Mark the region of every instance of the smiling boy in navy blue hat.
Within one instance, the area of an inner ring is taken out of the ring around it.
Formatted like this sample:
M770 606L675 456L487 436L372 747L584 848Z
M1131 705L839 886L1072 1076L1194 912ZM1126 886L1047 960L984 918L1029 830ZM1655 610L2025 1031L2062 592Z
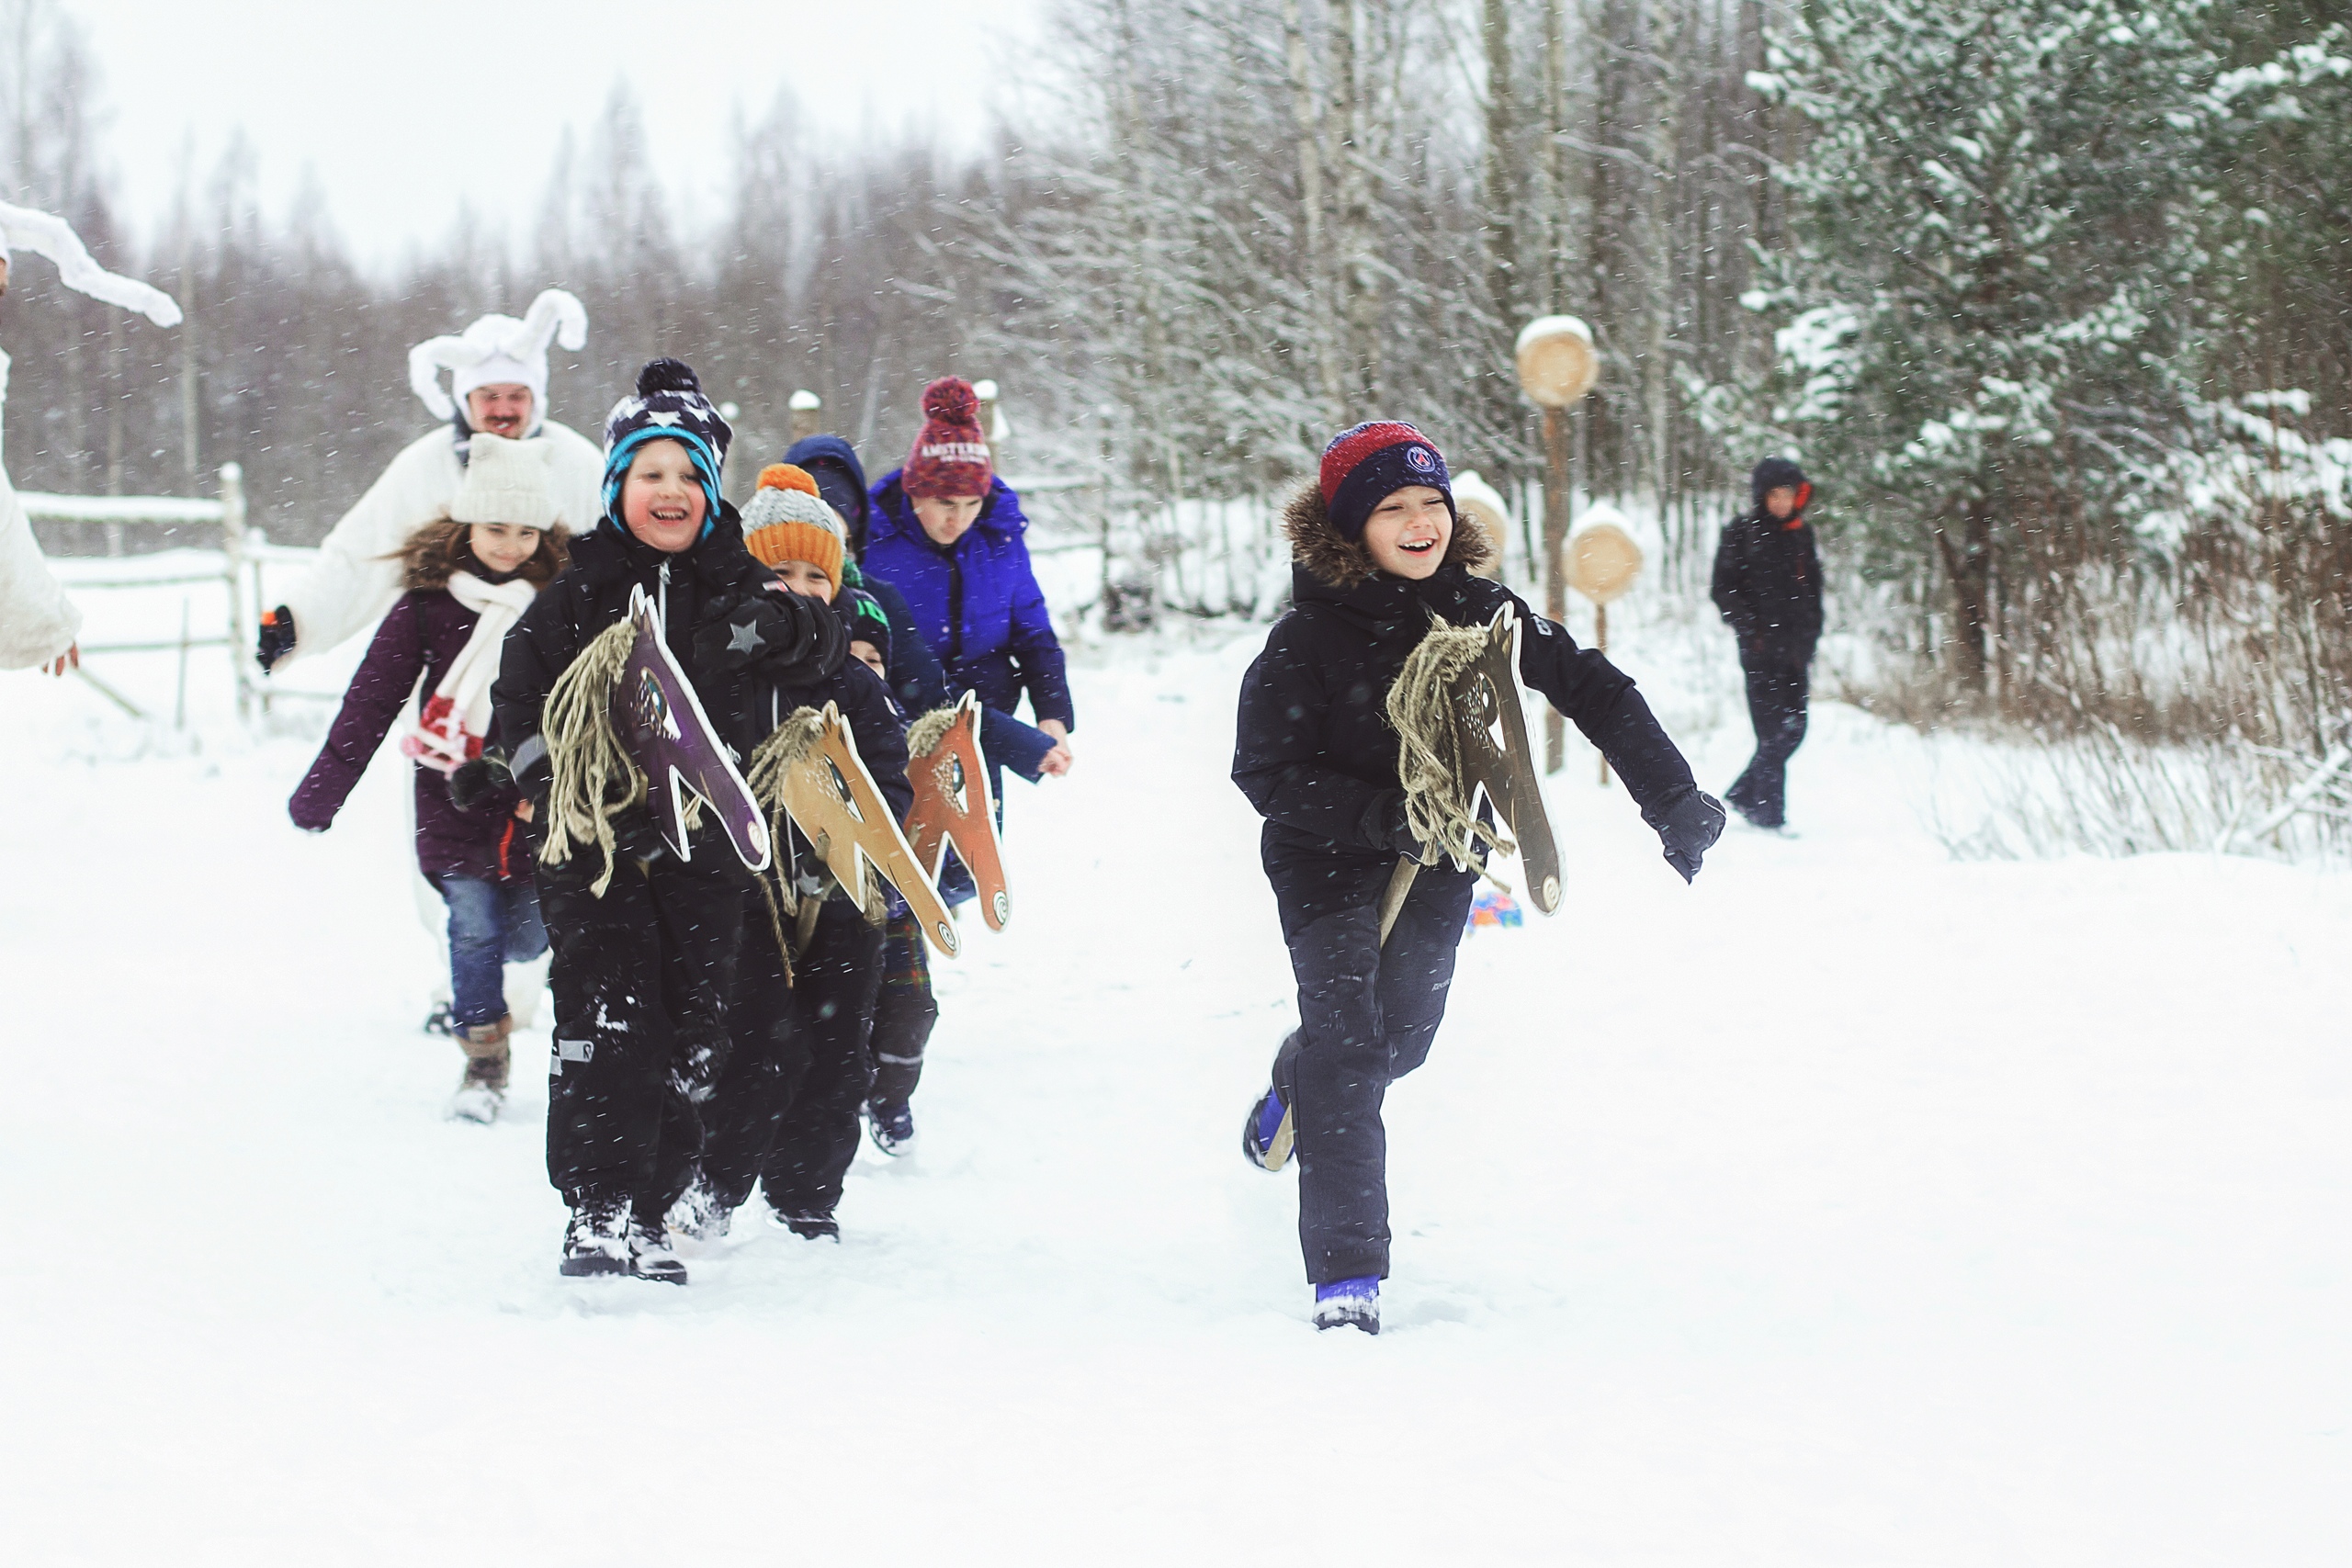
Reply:
M1293 549L1295 607L1276 624L1241 685L1233 779L1264 818L1261 850L1298 985L1299 1025L1278 1050L1271 1084L1244 1123L1245 1155L1270 1171L1300 1156L1300 1236L1318 1325L1378 1330L1378 1289L1390 1263L1382 1104L1389 1084L1424 1061L1442 1017L1476 874L1444 862L1421 868L1384 946L1378 902L1400 856L1420 857L1398 773L1398 739L1385 716L1387 692L1432 625L1483 626L1508 603L1523 624L1520 672L1601 750L1663 842L1667 861L1690 879L1722 828L1723 809L1702 793L1630 679L1498 583L1472 574L1495 550L1475 518L1456 512L1443 456L1412 425L1383 421L1344 431L1325 449L1319 477L1292 502L1284 517Z

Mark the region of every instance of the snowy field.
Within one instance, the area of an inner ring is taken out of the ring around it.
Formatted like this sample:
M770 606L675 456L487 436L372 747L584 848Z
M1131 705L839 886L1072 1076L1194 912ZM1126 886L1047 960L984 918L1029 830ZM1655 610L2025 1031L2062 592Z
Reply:
M1015 922L947 966L915 1161L860 1156L834 1248L750 1224L684 1289L555 1275L563 1211L542 1174L544 1030L523 1042L509 1120L488 1130L441 1120L461 1056L417 1030L430 975L399 844L401 770L379 761L334 833L306 839L283 814L323 716L309 708L250 739L219 720L220 667L199 659L189 736L134 725L82 684L0 677L10 866L1 901L0 1181L25 1224L0 1253L0 1561L22 1565L1152 1562L2287 1565L2352 1561L2352 883L2246 859L1955 864L1921 822L1928 747L1827 705L1792 773L1799 841L1732 836L1687 890L1581 750L1551 797L1571 871L1563 915L1473 937L1431 1064L1390 1098L1396 1249L1383 1337L1313 1333L1295 1244L1293 1180L1246 1168L1237 1132L1293 1004L1249 809L1225 781L1235 684L1261 634L1229 627L1079 654L1079 771L1009 801ZM1729 670L1653 671L1623 650L1716 789L1746 752ZM172 660L119 660L120 683L172 712Z

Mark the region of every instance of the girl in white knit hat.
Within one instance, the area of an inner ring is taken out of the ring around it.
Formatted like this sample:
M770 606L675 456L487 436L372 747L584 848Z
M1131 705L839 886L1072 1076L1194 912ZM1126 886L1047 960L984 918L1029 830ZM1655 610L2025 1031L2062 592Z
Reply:
M400 555L407 590L387 614L350 687L323 749L288 804L295 823L310 832L325 830L414 692L422 698L400 748L414 761L415 841L419 868L447 905L454 1032L469 1062L449 1113L485 1122L496 1117L507 1082L512 1024L503 993L503 964L535 959L548 948L521 823L529 809L511 785L491 787L461 803L451 795L451 774L483 750L492 721L490 694L505 635L542 585L563 569L568 557L544 446L477 433L465 479L445 517L415 530Z

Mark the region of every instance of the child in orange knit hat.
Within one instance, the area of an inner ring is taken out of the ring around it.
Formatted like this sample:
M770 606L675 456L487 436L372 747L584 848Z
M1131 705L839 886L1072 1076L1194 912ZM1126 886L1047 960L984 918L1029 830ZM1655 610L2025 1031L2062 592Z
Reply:
M869 1037L882 968L882 931L868 924L850 897L820 875L822 864L795 829L779 844L776 874L797 878L797 893L821 899L814 924L787 933L797 943L787 965L774 942L765 900L755 886L745 905L746 934L728 1015L732 1051L703 1114L705 1140L699 1171L670 1220L685 1236L705 1242L728 1234L732 1212L759 1182L769 1205L771 1222L809 1239L838 1237L834 1212L860 1136L859 1112L874 1079ZM842 589L847 542L841 520L820 497L813 479L797 467L776 463L761 471L759 489L741 513L746 547L790 593L829 604L856 641L858 613ZM770 729L799 707L838 706L877 786L900 819L912 805L901 718L882 677L853 660L821 681L754 697Z

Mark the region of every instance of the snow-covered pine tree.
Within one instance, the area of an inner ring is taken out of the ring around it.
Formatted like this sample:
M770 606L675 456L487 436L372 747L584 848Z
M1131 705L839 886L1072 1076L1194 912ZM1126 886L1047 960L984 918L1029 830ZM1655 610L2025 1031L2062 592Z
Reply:
M2191 363L2202 90L2213 73L2197 0L1811 0L1773 28L1762 90L1802 115L1810 131L1800 157L1779 172L1789 194L1792 243L1763 257L1764 283L1750 299L1777 326L1778 365L1758 397L1710 388L1707 400L1721 426L1794 448L1823 482L1825 519L1883 575L1938 583L1946 609L1933 652L1962 686L1984 691L2005 660L2031 663L2038 623L2061 615L2075 567L2131 553L2165 459L2189 425Z

